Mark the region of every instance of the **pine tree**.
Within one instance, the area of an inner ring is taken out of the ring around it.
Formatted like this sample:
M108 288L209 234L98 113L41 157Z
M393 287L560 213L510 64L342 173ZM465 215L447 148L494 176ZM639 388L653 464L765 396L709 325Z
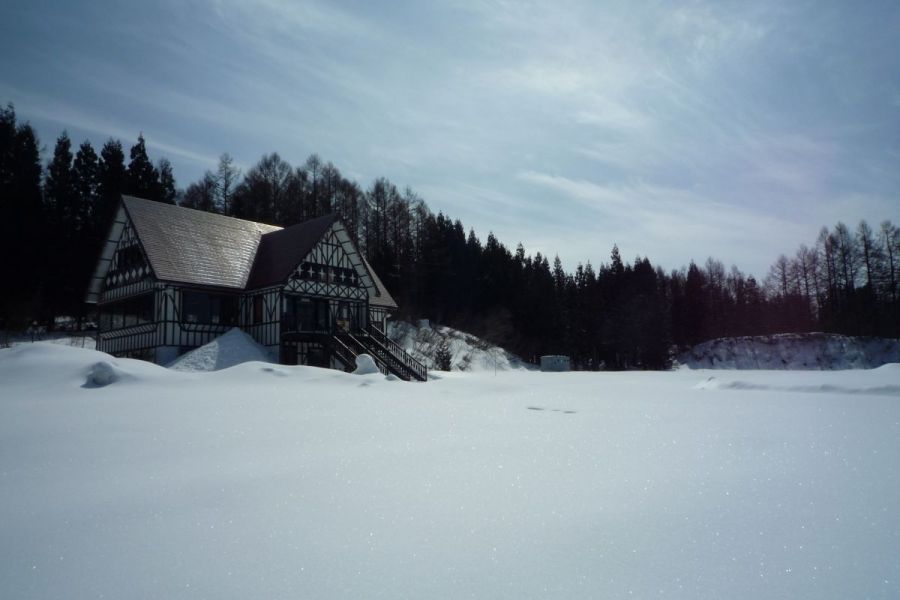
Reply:
M440 342L435 352L434 363L436 370L445 371L450 371L452 367L452 355L449 344L445 340Z
M613 248L611 252L611 272L614 277L620 277L624 272L624 267L617 244L614 244Z
M101 150L101 159L99 165L99 180L98 184L99 198L99 204L95 221L99 234L104 236L111 223L126 186L127 172L124 163L124 153L121 143L117 140L109 139Z
M89 230L97 213L99 204L100 170L99 159L97 155L89 141L84 141L79 147L74 159L72 172L74 192L78 197L79 212L77 218L79 231Z
M30 124L17 124L14 107L10 104L4 109L0 109L0 257L0 281L4 282L4 291L0 295L0 330L22 327L28 320L40 317L41 309L40 303L39 278L45 255L41 241L46 234L41 193L42 170L38 139Z
M162 200L159 173L153 165L147 153L144 137L140 133L137 143L130 149L130 160L126 175L124 193L142 198L158 201Z
M66 229L74 228L75 215L81 213L76 205L77 201L72 167L73 157L71 150L71 141L64 130L57 140L52 161L48 165L46 178L44 184L44 194L45 208L52 221L53 235L58 236Z
M55 315L72 314L78 303L76 297L80 286L77 280L82 271L79 264L80 253L79 244L80 224L79 219L83 213L80 196L77 192L70 138L64 130L57 140L53 158L48 166L44 187L45 210L49 218L49 225L47 233L49 254L46 266L41 272L46 277L45 289L53 289L51 307Z
M80 146L73 163L72 174L74 191L78 198L79 213L76 218L72 251L75 261L72 270L72 304L70 312L78 318L83 316L84 306L82 301L97 259L98 250L96 242L97 218L99 208L99 192L100 170L99 159L89 141L84 141Z

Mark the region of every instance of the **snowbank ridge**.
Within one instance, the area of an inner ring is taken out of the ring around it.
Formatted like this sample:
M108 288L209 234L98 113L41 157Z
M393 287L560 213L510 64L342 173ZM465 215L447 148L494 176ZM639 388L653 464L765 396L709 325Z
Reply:
M766 336L753 336L715 339L698 345L680 355L677 361L692 368L719 369L815 370L870 369L889 363L900 363L900 339L869 338L820 333L803 334L782 334Z

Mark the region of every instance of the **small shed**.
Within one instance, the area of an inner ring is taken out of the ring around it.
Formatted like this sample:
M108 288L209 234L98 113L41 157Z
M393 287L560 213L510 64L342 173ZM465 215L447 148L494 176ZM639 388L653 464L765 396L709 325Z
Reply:
M571 369L570 357L563 355L545 355L540 357L540 370L543 372L564 372L572 370Z

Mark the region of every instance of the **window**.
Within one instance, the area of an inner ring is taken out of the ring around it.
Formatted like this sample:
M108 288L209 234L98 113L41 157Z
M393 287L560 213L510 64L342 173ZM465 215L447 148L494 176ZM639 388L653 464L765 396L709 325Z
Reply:
M351 331L350 308L349 302L344 301L338 301L338 307L336 323L338 328L344 331Z
M330 331L331 329L329 319L329 302L326 300L314 300L313 304L316 308L316 320L315 329L318 331Z
M253 297L253 324L262 323L263 319L263 296L259 295Z
M198 292L182 291L182 321L186 323L218 324L223 325L237 325L238 301L237 297L219 294L213 294Z
M100 306L100 330L106 331L153 322L153 293L138 296Z
M297 303L297 327L299 331L308 331L314 329L314 309L312 301L304 298Z
M136 244L131 246L120 248L116 255L116 263L114 271L117 273L124 273L132 269L143 266L144 262L140 248Z

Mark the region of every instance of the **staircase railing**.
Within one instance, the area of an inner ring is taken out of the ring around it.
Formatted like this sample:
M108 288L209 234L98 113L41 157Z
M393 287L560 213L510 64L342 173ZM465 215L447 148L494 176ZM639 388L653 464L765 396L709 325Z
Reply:
M382 364L393 374L406 381L410 381L414 376L398 357L393 355L389 350L368 336L357 338L351 335L355 342L364 348L364 351L373 356L377 363Z
M352 371L354 367L357 354L346 344L335 335L332 340L332 349L334 354L345 366L345 371Z
M378 355L370 350L366 345L353 335L347 332L344 332L334 335L335 349L340 348L354 357L354 359L360 354L366 353L372 355L377 367L382 374L386 375L392 372L384 357ZM396 374L402 378L409 380L401 374Z
M355 358L360 354L365 353L371 355L382 374L386 375L391 373L406 381L414 380L427 381L427 368L410 356L398 345L389 339L375 328L366 333L359 335L344 331L336 333L333 337L331 346L335 356L349 367L355 363Z
M418 361L376 327L370 326L368 332L371 339L382 346L388 353L392 355L398 360L411 372L412 376L421 381L427 381L427 369L422 363Z

